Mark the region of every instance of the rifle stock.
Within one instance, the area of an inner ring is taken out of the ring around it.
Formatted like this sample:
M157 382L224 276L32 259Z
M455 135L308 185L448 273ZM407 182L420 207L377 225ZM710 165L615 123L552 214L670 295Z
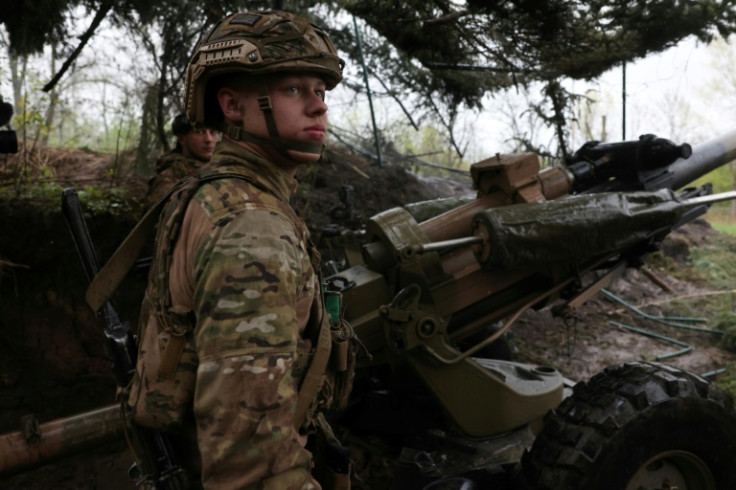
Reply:
M137 460L130 472L139 489L176 490L185 488L185 479L184 474L176 459L171 443L165 434L138 425L130 419L127 406L123 403L123 421L127 436L134 446L134 452ZM112 367L118 386L124 390L131 381L135 368L137 353L136 341L127 322L122 322L113 305L108 300L97 313L104 321L105 349L112 362ZM71 188L62 191L62 210L89 281L96 276L100 268L76 190Z

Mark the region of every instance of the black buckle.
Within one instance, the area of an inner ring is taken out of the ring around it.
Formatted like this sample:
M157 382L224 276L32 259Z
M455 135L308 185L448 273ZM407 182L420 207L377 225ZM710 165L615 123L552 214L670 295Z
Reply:
M272 110L271 100L269 95L263 95L258 97L258 101L259 107L262 111L271 110Z
M230 138L236 140L240 140L241 138L240 139L241 128L237 127L238 126L229 125L227 128L227 133Z

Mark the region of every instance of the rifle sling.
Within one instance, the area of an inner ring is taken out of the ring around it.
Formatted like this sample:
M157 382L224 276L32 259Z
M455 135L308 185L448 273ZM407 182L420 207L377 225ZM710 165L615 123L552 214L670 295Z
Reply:
M96 312L111 298L128 272L133 266L159 218L160 214L168 200L178 189L183 180L191 177L186 177L167 191L141 219L106 263L92 280L87 290L85 298L89 306ZM197 177L200 186L203 182L224 178L237 178L248 181L255 185L254 181L239 174L224 173L222 174L213 174Z
M165 204L176 188L174 185L141 219L110 258L93 278L86 292L85 299L94 312L98 312L102 306L108 302L137 259L150 234L158 220L159 215Z

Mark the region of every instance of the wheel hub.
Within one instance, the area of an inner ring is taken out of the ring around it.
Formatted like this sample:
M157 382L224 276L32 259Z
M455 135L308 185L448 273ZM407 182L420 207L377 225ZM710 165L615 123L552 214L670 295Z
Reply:
M650 459L639 468L629 481L625 490L717 490L713 476L707 465L696 455L686 451L676 450L661 453Z

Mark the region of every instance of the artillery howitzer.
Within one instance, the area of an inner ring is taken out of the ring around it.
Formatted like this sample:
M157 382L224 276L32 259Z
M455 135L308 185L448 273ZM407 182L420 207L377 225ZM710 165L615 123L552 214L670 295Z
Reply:
M562 166L540 170L538 155L497 155L470 167L477 195L474 199L447 200L447 210L427 212L422 203L388 210L367 220L361 261L326 279L330 288L342 295L345 317L362 343L350 408L335 420L352 444L364 447L376 439L394 465L394 488L401 488L690 489L736 488L736 472L729 461L736 444L736 419L730 398L700 377L659 364L641 363L612 367L571 391L555 367L522 364L494 357L492 345L529 308L552 307L555 315L569 314L612 282L626 267L637 266L675 228L703 214L711 202L735 198L734 192L712 197L710 187L672 192L736 157L736 132L695 148L646 135L637 141L612 144L587 143ZM715 449L715 439L726 445Z
M730 133L693 149L648 135L635 142L584 145L563 167L540 170L537 155L496 155L471 167L477 197L408 205L379 213L367 222L360 261L326 279L331 290L342 295L343 314L360 341L356 379L348 410L331 417L351 445L365 447L375 439L383 454L395 460L393 488L517 488L628 489L651 488L706 489L736 488L736 474L729 462L736 445L736 419L730 398L701 378L666 366L642 363L613 367L572 389L555 367L522 364L495 356L492 348L526 309L552 307L557 315L576 310L629 266L635 266L675 228L704 213L712 201L735 198L732 194L711 196L708 188L672 192L736 157L736 133ZM3 458L0 475L46 462L59 453L49 449L91 440L90 431L55 438L52 429L78 424L70 418L0 437L0 452L5 446L21 457ZM88 422L100 421L99 439L121 436L121 428L111 421L109 407L97 418L81 416Z

